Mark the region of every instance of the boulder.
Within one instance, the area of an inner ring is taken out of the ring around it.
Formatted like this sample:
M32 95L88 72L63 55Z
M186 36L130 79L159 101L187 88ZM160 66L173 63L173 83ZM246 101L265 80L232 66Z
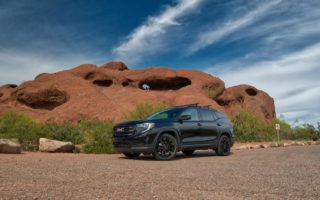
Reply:
M285 142L284 144L283 142L283 146L286 147L293 145L290 143Z
M231 116L236 115L239 110L244 109L254 114L259 117L263 120L267 122L271 122L275 117L275 109L274 102L273 98L263 91L259 90L253 86L247 85L238 85L225 89L223 93L215 98L214 99L219 105L224 107L227 114Z
M0 139L0 153L16 154L20 154L22 149L20 144L12 140L6 139Z
M307 144L305 142L301 141L296 141L294 144L294 145L299 146L305 146Z
M74 152L72 151L76 148L75 147L72 142L65 142L54 140L52 140L44 138L40 138L39 141L39 151L44 152Z
M250 149L250 146L248 145L241 145L239 148L239 150Z

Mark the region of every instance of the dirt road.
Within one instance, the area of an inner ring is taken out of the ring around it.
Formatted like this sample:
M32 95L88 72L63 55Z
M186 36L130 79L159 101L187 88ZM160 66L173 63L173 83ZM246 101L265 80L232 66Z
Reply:
M0 199L313 199L320 199L320 145L314 146L293 147L235 151L229 157L217 157L213 151L198 151L194 156L186 157L180 154L176 160L163 162L154 160L148 157L143 157L134 160L126 159L121 154L108 155L64 154L30 153L19 155L0 155Z

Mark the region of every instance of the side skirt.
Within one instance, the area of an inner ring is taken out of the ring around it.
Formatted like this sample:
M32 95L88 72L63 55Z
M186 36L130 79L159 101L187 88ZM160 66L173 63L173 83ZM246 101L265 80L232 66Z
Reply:
M213 140L215 141L211 141L206 143L199 143L185 144L181 144L181 146L180 150L189 150L206 149L213 149L217 148L218 142L218 140Z

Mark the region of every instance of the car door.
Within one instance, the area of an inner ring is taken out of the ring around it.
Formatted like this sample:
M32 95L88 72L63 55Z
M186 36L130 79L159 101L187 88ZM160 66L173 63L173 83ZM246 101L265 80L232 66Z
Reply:
M193 107L194 108L188 108L183 111L178 115L180 116L185 115L189 115L192 117L188 120L184 120L179 122L179 128L181 136L181 142L184 144L189 144L196 143L200 141L201 141L200 130L200 119L197 108Z
M212 109L201 108L200 110L199 108L201 120L201 125L200 130L203 142L208 142L214 140L219 134L219 130L221 125L217 122L217 119L215 115L214 116L214 111L210 110Z

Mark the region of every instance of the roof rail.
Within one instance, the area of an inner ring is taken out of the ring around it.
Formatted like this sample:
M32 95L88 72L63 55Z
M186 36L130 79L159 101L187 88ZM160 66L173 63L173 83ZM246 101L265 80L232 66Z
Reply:
M189 104L176 106L174 107L181 107L194 106L198 106L200 104L198 103L192 103L194 104Z
M211 105L204 105L201 107L205 107L210 108Z

